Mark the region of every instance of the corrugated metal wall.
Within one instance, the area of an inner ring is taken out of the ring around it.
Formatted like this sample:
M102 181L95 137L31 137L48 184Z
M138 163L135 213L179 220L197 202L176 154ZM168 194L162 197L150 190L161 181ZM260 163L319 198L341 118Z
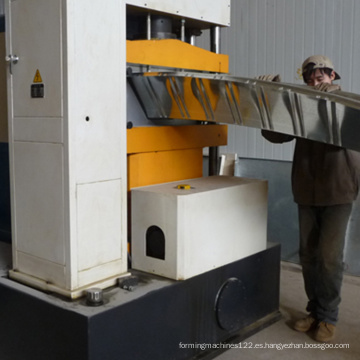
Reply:
M342 78L339 83L345 91L360 93L360 73L358 66L360 58L360 0L231 0L231 27L227 29L222 29L222 35L221 52L229 55L230 71L235 76L254 77L261 74L281 74L282 81L292 83L302 83L299 73L303 60L307 57L314 54L324 54L330 57ZM221 149L222 152L236 152L241 157L287 160L291 160L294 142L284 145L273 145L263 139L259 130L235 126L229 129L228 146ZM204 34L197 45L206 47L209 42L208 34Z
M342 79L338 82L345 91L360 93L360 0L232 0L231 27L222 30L221 52L229 55L230 71L234 76L253 77L262 74L281 74L282 81L297 84L302 83L299 70L304 59L313 54L324 54L331 58ZM263 139L259 130L234 125L229 128L228 146L220 148L222 152L237 153L241 159L237 168L239 176L256 177L269 179L269 215L268 240L280 243L282 248L282 259L297 262L298 244L298 230L297 209L292 200L290 178L294 141L285 145L273 145ZM358 260L360 255L359 239L360 233L360 195L354 205L347 232L344 259L346 272L360 277L360 265ZM209 49L210 40L208 32L199 41L199 46ZM287 161L265 161L269 159Z

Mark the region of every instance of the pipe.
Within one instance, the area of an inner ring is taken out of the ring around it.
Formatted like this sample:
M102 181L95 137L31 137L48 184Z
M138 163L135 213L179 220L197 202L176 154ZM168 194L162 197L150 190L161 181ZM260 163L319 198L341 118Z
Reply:
M147 40L151 40L151 15L150 12L147 16Z
M211 28L210 37L211 44L210 50L215 53L218 54L221 52L220 45L220 27L218 26L216 26Z
M181 19L181 41L185 42L186 38L185 40L185 19Z

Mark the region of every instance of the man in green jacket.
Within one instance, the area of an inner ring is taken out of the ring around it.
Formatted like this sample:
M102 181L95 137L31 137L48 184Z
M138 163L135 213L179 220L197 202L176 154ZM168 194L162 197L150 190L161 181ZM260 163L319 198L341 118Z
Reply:
M309 314L306 318L296 321L293 328L304 333L315 328L315 340L326 343L334 338L336 325L338 318L338 312L344 265L343 260L343 252L348 221L351 213L352 205L358 194L358 178L360 163L360 153L336 146L313 141L301 138L297 138L296 143L292 171L292 185L294 200L298 205L300 236L300 260L302 267L306 294L308 298L307 310ZM341 89L332 83L341 78L335 71L332 62L326 56L316 55L305 60L302 66L302 75L306 84L318 90L328 92ZM281 143L293 140L293 136L266 131L262 131L263 136L268 140L275 143Z

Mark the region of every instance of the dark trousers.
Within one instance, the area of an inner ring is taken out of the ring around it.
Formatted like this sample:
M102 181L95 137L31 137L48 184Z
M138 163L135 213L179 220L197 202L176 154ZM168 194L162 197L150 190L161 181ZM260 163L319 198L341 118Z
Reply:
M308 299L307 309L314 317L320 321L324 321L336 325L338 318L338 309L341 299L340 295L344 269L343 256L345 237L348 222L351 212L352 204L343 204L345 205L323 206L325 207L299 205L300 247L300 260L302 267L305 289Z

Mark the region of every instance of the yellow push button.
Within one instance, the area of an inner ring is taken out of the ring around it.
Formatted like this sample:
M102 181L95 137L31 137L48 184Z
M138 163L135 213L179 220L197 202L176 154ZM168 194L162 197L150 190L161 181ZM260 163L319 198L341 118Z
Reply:
M190 190L191 188L191 186L187 184L181 184L176 187L179 189L186 190Z

